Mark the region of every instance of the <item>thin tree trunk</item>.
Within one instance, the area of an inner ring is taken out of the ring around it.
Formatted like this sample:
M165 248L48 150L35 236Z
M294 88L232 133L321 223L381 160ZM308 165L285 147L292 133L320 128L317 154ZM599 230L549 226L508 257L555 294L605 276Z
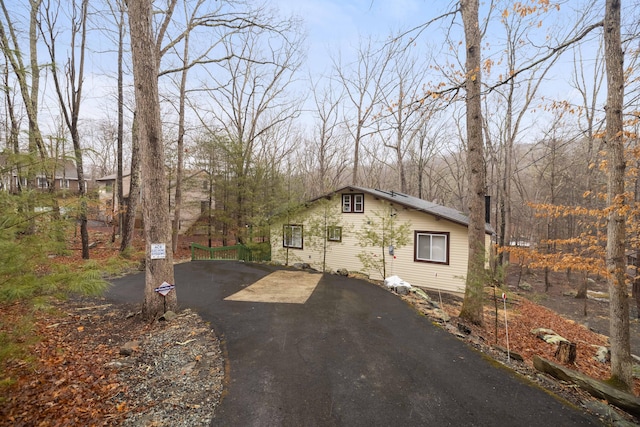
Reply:
M123 67L125 27L125 7L119 0L117 3L120 10L120 18L118 24L118 47L117 92L118 100L117 121L117 170L116 183L118 191L117 196L118 205L117 218L117 222L118 232L124 241L124 230L125 212L124 207L125 203L124 198L123 178L124 174L123 165L124 122L124 87L123 76L124 74ZM127 247L121 240L121 250Z
M131 247L135 231L135 224L139 198L140 200L140 158L139 139L137 121L137 114L134 113L132 132L132 145L131 160L130 183L129 195L125 212L124 224L122 232L122 238L120 251L123 252Z
M60 77L57 67L53 67L51 71L55 88L63 118L72 140L77 173L78 177L80 206L78 214L78 220L80 224L82 255L82 259L89 259L89 242L87 212L87 192L84 174L83 155L78 127L82 96L82 91L84 79L84 64L86 44L88 0L81 1L79 16L74 9L72 20L72 25L68 63L65 71L67 88L65 95L65 90L60 82ZM57 63L56 50L57 41L56 39L55 18L49 8L45 7L43 20L46 25L46 32L42 31L44 35L44 41L48 48L52 64ZM53 184L56 166L54 168L52 179L52 191L54 188ZM79 47L75 44L79 35L80 41ZM79 52L79 59L75 58ZM71 7L76 8L75 4Z
M177 165L175 189L174 210L174 217L172 229L172 249L175 255L177 251L180 228L180 224L182 197L182 187L184 155L185 114L185 105L186 87L188 68L186 67L189 53L189 33L186 33L184 41L183 62L185 66L182 72L180 85L179 106L178 141L177 142Z
M577 287L576 299L586 299L587 297L588 285L588 273L584 272L586 273L581 274L581 279L578 288Z
M208 246L212 248L212 235L213 229L212 231L213 225L212 210L213 196L213 192L214 184L213 171L209 172L208 194L207 217L207 226Z
M81 242L82 250L82 259L90 259L89 244L88 222L87 213L87 194L86 183L84 175L84 171L82 155L82 151L80 145L80 138L78 132L77 126L75 126L72 138L74 147L77 175L78 175L80 199L80 210L78 218L80 223Z
M80 56L77 85L73 79L76 76L72 75L72 103L71 112L72 116L71 125L71 133L74 150L79 186L80 198L80 208L79 217L81 234L82 256L83 259L89 259L90 255L89 250L89 241L87 211L87 191L84 171L83 158L78 127L78 122L82 97L82 91L84 76L84 61L86 42L86 31L88 0L83 0L81 6L82 10L81 27L81 37ZM72 57L75 63L75 52L72 52Z
M633 280L632 291L632 295L635 301L637 313L636 312L636 316L639 320L640 318L640 276L638 276L639 272L638 273L638 268L636 265L635 269L636 275Z
M621 209L627 204L624 193L624 179L625 167L622 113L624 93L623 53L621 43L621 0L606 0L604 27L605 53L607 77L606 132L606 142L608 150L607 168L608 176L608 204L610 208L608 216L606 261L610 300L611 377L624 388L631 391L633 382L632 371L632 362L630 354L629 309L626 280L625 249L625 216Z

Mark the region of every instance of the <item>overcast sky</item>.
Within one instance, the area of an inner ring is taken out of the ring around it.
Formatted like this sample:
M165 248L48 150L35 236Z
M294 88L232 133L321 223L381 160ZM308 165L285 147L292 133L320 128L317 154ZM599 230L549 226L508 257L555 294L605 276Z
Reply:
M344 55L348 55L348 51L357 46L359 38L371 36L375 40L382 40L392 34L420 25L450 7L452 1L446 0L297 0L278 0L273 3L285 14L294 14L303 18L308 37L309 67L314 71L322 72L323 62L329 67L328 56L337 54L338 48Z

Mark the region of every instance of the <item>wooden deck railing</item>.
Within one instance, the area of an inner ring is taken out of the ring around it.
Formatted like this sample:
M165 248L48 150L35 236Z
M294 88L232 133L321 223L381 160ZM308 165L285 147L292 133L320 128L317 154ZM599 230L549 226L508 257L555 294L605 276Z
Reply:
M197 260L241 260L247 262L252 262L269 261L271 256L264 256L263 254L253 253L249 248L244 245L238 244L239 245L220 247L209 247L201 245L195 243L191 243L191 257L192 261Z

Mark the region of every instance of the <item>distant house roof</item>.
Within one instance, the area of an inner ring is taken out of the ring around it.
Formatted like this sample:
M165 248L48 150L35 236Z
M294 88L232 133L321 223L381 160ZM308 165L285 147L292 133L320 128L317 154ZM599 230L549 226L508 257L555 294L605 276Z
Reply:
M54 179L61 179L78 180L77 169L74 161L70 159L66 159L64 160L60 159L56 161L56 168L54 176ZM9 165L7 158L8 156L0 153L0 166L5 167L9 166L12 176L17 176L17 172L13 165ZM40 175L44 175L44 171L37 174ZM50 159L46 161L53 161Z
M461 225L468 226L469 222L468 216L455 209L447 207L415 197L394 191L390 191L353 186L347 186L328 194L330 195L346 191L366 193L376 198L384 200L412 209L433 215L436 217L448 220ZM490 224L485 225L485 233L493 233L494 231ZM311 201L314 201L327 196L325 195Z
M202 173L206 173L206 170L186 170L182 173L184 173L184 179L185 181L193 178ZM96 179L96 181L115 181L117 177L117 173L113 173ZM130 176L131 172L129 171L123 171L123 177ZM170 184L171 186L175 186L175 180L172 180Z
M115 181L117 177L117 173L113 173L96 179L96 181ZM123 172L123 177L129 176L130 175L130 171L125 171L127 172Z
M75 163L71 160L65 160L63 167L58 167L55 173L55 177L56 179L60 178L64 178L73 180L77 180L78 176L77 169Z

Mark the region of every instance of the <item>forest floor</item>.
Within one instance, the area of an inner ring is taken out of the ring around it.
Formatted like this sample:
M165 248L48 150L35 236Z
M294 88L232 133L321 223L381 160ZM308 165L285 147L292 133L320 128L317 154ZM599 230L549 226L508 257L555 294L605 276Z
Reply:
M522 269L516 264L509 269L508 280L509 288L517 292L528 299L584 326L595 332L605 335L609 334L609 305L607 301L608 291L608 286L605 280L595 280L588 285L589 295L588 300L575 298L577 283L573 282L578 278L568 278L565 272L549 272L549 279L550 287L545 292L544 276L543 272ZM637 307L634 299L629 299L631 353L640 356L640 320ZM531 290L522 289L523 283L525 289L527 284L531 286Z
M0 305L3 315L0 333L11 334L10 325L20 325L25 318L31 319L33 326L26 330L25 338L38 337L29 343L26 357L10 360L0 368L0 426L21 425L59 426L66 425L135 425L176 426L207 425L224 391L224 352L212 329L194 313L186 310L170 322L150 322L142 320L138 307L110 305L100 298L72 297L66 300L55 300L45 309L22 303ZM598 401L576 387L536 372L532 364L534 354L554 362L555 346L544 342L531 333L531 329L539 327L549 328L577 344L577 360L570 368L602 380L609 377L609 364L596 361L593 357L598 346L607 345L608 305L605 301L587 300L587 317L583 315L585 302L571 296L576 287L567 281L566 274L551 274L551 287L545 292L541 273L528 272L519 279L520 286L526 282L531 290L517 288L519 269L516 265L508 273L509 292L507 300L508 348L524 357L524 362L507 361L502 349L507 347L504 306L499 294L495 302L489 289L484 328L466 324L472 332L470 342L474 347L584 410L586 401ZM93 259L104 259L117 254L117 245L111 245L109 229L92 228L91 240L98 243L91 253ZM444 326L454 331L462 320L457 318L462 302L461 296L428 292L434 301L442 301L443 308L451 317ZM632 354L640 354L638 339L640 328L635 307L631 309ZM163 368L154 362L163 358L181 376L172 379L154 369ZM413 293L402 297L417 309L427 313L425 301ZM177 260L189 259L188 238L180 243ZM78 246L72 255L60 261L71 263L80 261ZM591 291L606 291L606 283L591 284ZM638 422L633 417L610 408L628 422ZM122 354L122 347L133 342L130 354ZM611 421L610 415L599 413L605 425ZM640 380L636 380L634 393L640 396ZM135 244L140 250L143 244L138 237Z

